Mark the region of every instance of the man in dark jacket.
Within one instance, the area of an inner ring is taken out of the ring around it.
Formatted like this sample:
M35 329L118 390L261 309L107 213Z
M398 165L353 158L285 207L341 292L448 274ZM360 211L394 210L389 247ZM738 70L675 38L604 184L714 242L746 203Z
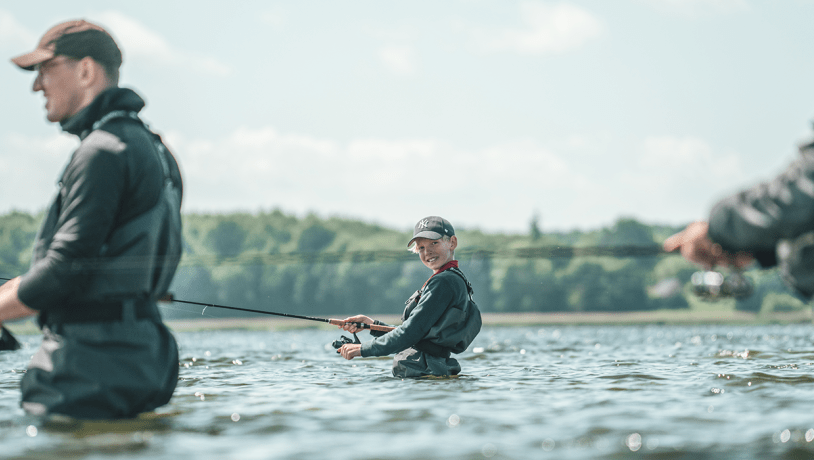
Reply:
M694 222L681 232L664 241L664 250L671 251L679 249L686 259L710 268L716 265L743 267L756 260L764 267L779 265L781 274L789 285L805 296L814 295L814 142L800 147L800 154L785 171L770 181L756 185L724 199L713 207L708 222Z
M178 352L175 340L162 321L155 300L166 292L181 256L180 207L182 190L179 166L158 137L137 118L145 102L132 90L117 87L122 55L113 38L99 26L80 20L62 23L47 31L34 51L11 59L19 68L38 72L32 89L45 95L47 120L59 123L64 131L78 136L81 141L59 180L57 192L35 240L30 271L0 286L0 322L36 314L44 339L21 382L23 408L32 415L60 414L83 419L127 418L168 403L178 380Z

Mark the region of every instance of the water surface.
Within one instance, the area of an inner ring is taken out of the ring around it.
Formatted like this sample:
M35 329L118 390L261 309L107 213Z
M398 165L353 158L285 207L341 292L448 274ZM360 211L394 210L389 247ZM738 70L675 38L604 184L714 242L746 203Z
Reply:
M456 378L403 380L391 377L391 358L342 360L329 345L341 332L323 329L270 332L228 330L176 333L181 349L180 380L173 400L156 414L138 421L95 423L43 423L25 416L19 407L19 379L40 340L38 336L23 336L24 350L0 353L0 440L3 458L38 459L332 459L444 459L731 458L814 458L814 330L811 325L771 326L655 326L487 327L460 359L465 374Z

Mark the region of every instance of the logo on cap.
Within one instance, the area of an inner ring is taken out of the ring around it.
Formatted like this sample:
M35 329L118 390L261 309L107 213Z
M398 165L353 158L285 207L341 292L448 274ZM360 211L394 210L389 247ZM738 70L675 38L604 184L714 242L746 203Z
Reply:
M420 221L418 225L419 228L425 228L429 226L429 222L428 219L424 219Z

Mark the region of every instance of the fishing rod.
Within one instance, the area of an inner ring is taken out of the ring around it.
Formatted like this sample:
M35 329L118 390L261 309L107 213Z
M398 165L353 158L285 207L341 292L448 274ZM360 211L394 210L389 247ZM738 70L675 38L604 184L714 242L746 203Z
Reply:
M177 299L172 294L168 294L158 299L161 302L169 302L182 303L196 305L205 307L203 313L207 307L212 307L226 309L230 310L247 312L285 317L328 323L340 327L348 324L352 324L361 329L368 329L381 332L389 332L395 328L391 326L377 325L372 325L361 322L356 322L300 315L262 310L235 307L210 303L206 303Z
M158 299L158 301L165 302L172 302L189 304L193 305L204 306L204 310L200 313L203 315L207 307L221 308L231 310L271 315L313 321L322 322L341 327L347 324L352 324L361 329L368 329L372 331L385 332L392 331L396 327L375 324L371 325L363 322L356 322L300 315L237 307L177 299L170 293ZM332 346L339 352L339 348L346 343L355 344L361 343L356 333L352 333L354 338L353 340L343 335L339 339L332 342Z
M347 324L352 324L361 329L368 329L373 331L388 332L396 328L391 326L377 325L372 325L361 322L347 322L342 320L316 317L261 310L198 302L174 298L173 294L169 293L157 299L160 302L172 302L203 306L204 308L201 314L209 307L262 314L321 322L341 327ZM10 331L2 325L0 335L0 351L5 350L15 350L20 348L20 344ZM343 335L341 340L334 342L334 348L340 347L335 345L339 342L343 343L359 343L359 339L354 332L355 341L352 341ZM0 277L0 280L10 281L9 278Z

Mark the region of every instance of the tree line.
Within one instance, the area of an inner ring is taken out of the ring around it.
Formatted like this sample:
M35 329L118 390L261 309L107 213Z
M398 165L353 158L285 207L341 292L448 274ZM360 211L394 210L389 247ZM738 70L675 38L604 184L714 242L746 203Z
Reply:
M184 255L171 289L176 298L198 302L305 315L399 314L405 301L431 274L406 248L411 232L339 217L323 218L313 215L298 217L276 210L262 213L184 214ZM690 277L698 269L677 256L657 253L660 242L684 226L649 225L630 218L621 218L608 227L589 231L543 232L535 216L527 234L494 234L472 229L456 229L459 241L456 257L475 290L475 298L483 312L608 312L690 308L699 301L692 294ZM25 272L30 262L32 244L42 216L12 211L0 217L0 276L9 278ZM775 272L753 270L748 273L757 288L754 296L736 303L735 308L751 311L800 308L801 303L786 290ZM202 308L174 304L164 315L173 318L200 317ZM238 312L218 311L218 316L243 316Z

